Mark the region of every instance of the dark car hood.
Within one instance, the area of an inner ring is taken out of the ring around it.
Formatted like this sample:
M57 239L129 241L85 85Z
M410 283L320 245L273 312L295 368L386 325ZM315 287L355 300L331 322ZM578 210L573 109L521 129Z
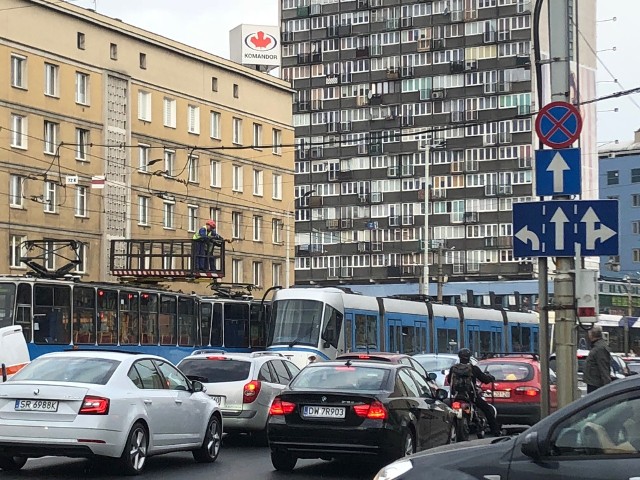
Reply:
M436 468L440 471L467 473L466 478L482 478L488 474L499 474L496 470L507 469L515 442L515 437L503 437L478 440L436 447L414 455L410 457L413 461L414 469Z

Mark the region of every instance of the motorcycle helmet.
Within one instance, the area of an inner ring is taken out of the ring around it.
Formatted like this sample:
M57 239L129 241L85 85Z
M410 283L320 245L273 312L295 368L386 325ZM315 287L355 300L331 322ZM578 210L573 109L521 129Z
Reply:
M472 355L471 356L471 351L467 348L463 348L459 350L458 355L459 358L462 363L469 363L470 360Z

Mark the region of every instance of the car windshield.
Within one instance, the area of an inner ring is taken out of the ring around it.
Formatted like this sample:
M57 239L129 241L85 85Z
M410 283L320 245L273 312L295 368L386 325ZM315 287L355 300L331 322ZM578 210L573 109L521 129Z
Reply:
M223 358L188 359L181 361L178 367L188 377L195 378L204 383L219 383L241 381L249 377L251 362L247 361Z
M12 377L11 381L49 381L83 383L105 385L109 380L120 362L112 359L79 357L61 357L40 357L29 364Z
M272 320L269 334L268 345L288 344L292 346L297 345L303 345L318 346L324 303L311 300L278 300L273 303L272 312Z
M495 377L496 381L501 382L517 381L522 382L531 380L533 377L533 368L528 363L486 363L480 362L478 366L484 371L489 373Z
M448 369L457 362L457 358L453 358L430 356L415 356L414 358L429 372L434 372Z
M389 370L380 368L359 366L336 365L332 366L322 366L303 369L290 384L290 388L295 389L347 390L366 390L377 391L382 390L387 381Z

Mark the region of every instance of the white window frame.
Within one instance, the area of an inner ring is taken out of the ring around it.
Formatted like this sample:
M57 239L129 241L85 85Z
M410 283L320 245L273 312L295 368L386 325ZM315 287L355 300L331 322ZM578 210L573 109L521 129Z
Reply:
M87 196L88 190L86 186L76 185L75 212L75 217L86 218L87 216Z
M272 176L272 199L277 200L282 200L282 175L274 173Z
M253 228L253 241L256 242L262 242L262 227L263 217L259 215L254 215L252 220Z
M15 54L11 54L10 66L11 72L11 87L25 89L27 88L27 57L21 55Z
M44 93L46 96L58 98L59 96L59 66L55 64L45 63L44 66L45 72L45 78Z
M275 218L277 219L272 219L272 243L280 245L283 243L283 231L284 225L281 219Z
M210 187L217 188L221 188L221 162L217 160L210 159Z
M210 116L211 120L211 126L210 137L213 139L221 140L221 112L212 111Z
M174 150L168 150L164 149L164 170L170 177L174 174L176 167L176 154Z
M56 246L54 240L49 240L45 242L44 256L45 264L45 268L50 271L55 269L56 258L55 251Z
M163 228L169 230L175 230L175 207L176 205L174 201L163 201Z
M237 145L242 145L242 126L243 122L242 119L241 119L237 117L233 117L232 121L233 123L233 130L232 143L236 144Z
M233 178L232 191L237 192L243 192L243 166L239 165L232 165L233 174Z
M22 115L12 114L11 117L11 148L28 149L27 117Z
M262 124L257 123L253 123L253 145L252 143L253 148L257 149L261 149L262 143Z
M144 196L138 196L138 225L143 226L149 226L149 209L150 197Z
M26 265L19 260L27 254L26 249L22 244L27 241L27 235L10 235L10 268L26 269Z
M10 207L15 208L24 208L24 196L25 178L21 176L17 175L10 175Z
M45 120L44 123L44 153L53 155L56 153L58 141L57 142L58 132L58 125L57 123Z
M57 183L50 181L45 181L44 184L44 196L43 194L44 212L47 213L57 213Z
M256 287L261 287L263 282L262 278L263 276L263 263L255 260L252 264L252 275L253 285Z
M281 285L282 269L282 264L278 263L273 263L272 266L272 285L275 286Z
M148 168L149 158L151 150L150 145L146 144L138 144L138 150L139 164L138 171L144 173L148 173Z
M232 282L235 283L242 283L243 275L243 270L242 266L243 263L241 259L232 259Z
M264 170L253 169L253 196L263 196L264 186Z
M188 105L187 112L187 117L188 133L200 135L200 107L193 105Z
M241 239L242 227L242 212L232 212L232 239Z
M163 123L165 127L172 128L176 128L176 100L164 96L163 103Z
M72 272L82 274L86 273L87 255L87 244L79 241L78 246L78 250L77 254L78 256L79 262L76 266Z
M142 121L148 122L152 122L152 94L153 93L141 90L138 93L138 119Z
M90 141L90 130L82 128L76 128L76 150L75 159L81 161L87 161L88 154L87 152Z
M272 131L272 153L275 155L282 155L282 130L276 129L274 128Z
M77 104L85 105L89 105L90 94L89 93L89 83L90 79L89 74L82 72L76 72L76 89L75 100Z
M188 232L193 233L197 231L198 227L198 223L199 207L196 205L187 205L188 228Z
M195 155L191 155L188 159L188 182L193 183L199 183L199 157Z

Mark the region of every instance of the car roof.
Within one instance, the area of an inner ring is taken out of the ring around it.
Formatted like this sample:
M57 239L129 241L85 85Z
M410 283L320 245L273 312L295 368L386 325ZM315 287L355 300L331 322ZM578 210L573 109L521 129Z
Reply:
M413 355L413 357L427 357L438 358L457 359L458 355L456 354L444 353L421 353Z
M389 363L389 362L370 360L354 359L348 359L345 361L336 360L311 363L304 368L308 368L345 366L372 367L381 368L389 370L402 368L407 366L405 365Z
M117 351L97 349L74 349L57 352L53 352L42 355L38 358L70 357L97 358L123 361L142 358L151 358L168 362L167 359L154 355L132 352Z
M396 360L401 358L410 357L410 356L406 354L387 352L351 352L342 354L336 357L338 359L365 359L369 358L373 359L376 357L381 359L390 360Z
M276 352L256 352L248 353L236 352L232 353L216 352L209 352L207 353L203 353L193 354L183 358L180 362L187 360L208 360L219 359L238 360L250 362L257 361L262 359L267 360L272 360L277 359L289 361L285 356Z

